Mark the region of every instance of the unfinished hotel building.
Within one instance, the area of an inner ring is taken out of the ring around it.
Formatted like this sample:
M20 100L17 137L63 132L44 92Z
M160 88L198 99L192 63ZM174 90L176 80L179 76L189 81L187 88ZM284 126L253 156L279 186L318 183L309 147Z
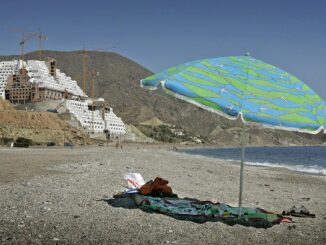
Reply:
M29 60L25 62L21 60L5 61L0 62L0 97L9 101L14 104L27 104L48 101L55 101L58 106L54 108L46 108L55 112L59 107L64 108L65 112L69 112L77 119L80 127L89 132L100 133L107 132L112 136L120 136L126 134L126 127L122 120L114 114L112 109L105 103L104 99L90 99L78 85L76 81L67 76L56 67L56 60L52 59L45 61Z

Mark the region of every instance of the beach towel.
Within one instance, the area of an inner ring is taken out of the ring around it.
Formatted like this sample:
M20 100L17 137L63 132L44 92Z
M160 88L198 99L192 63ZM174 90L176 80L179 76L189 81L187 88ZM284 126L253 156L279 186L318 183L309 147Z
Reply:
M239 220L238 215L239 209L223 203L215 203L208 201L200 201L195 199L179 198L165 198L146 196L137 195L137 204L143 209L144 209L165 214L181 220L188 220L200 223L203 223L209 221L219 221L231 225L240 224L246 226L251 226L259 228L267 228L282 222L291 222L290 218L258 208L247 208L243 207L241 211L243 215Z

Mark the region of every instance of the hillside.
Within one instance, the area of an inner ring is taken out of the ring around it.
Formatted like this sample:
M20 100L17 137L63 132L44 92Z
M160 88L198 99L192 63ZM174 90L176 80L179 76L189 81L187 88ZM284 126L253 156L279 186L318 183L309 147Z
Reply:
M63 145L63 141L75 144L86 144L91 142L88 136L80 131L68 125L55 114L52 113L42 112L18 111L11 107L7 102L0 99L0 139L15 139L19 137L24 137L32 140L36 144L46 144L53 141L57 145Z
M139 83L140 79L147 77L151 72L138 64L130 60L115 53L92 51L88 53L88 71L95 69L100 73L96 80L95 89L96 96L105 98L113 108L116 114L122 118L124 122L136 125L156 117L163 122L175 125L195 134L209 136L216 141L227 144L238 144L240 131L238 123L231 121L165 94L159 91L150 91L140 88ZM317 144L322 142L321 137L314 137L307 135L288 132L277 132L273 130L259 129L251 130L251 138L250 142L253 144L287 144ZM43 51L44 57L51 57L57 59L58 67L69 76L78 81L81 87L82 75L82 60L81 51L64 52L54 51ZM38 53L34 52L26 55L26 59L37 59ZM0 56L0 60L11 60L15 56Z

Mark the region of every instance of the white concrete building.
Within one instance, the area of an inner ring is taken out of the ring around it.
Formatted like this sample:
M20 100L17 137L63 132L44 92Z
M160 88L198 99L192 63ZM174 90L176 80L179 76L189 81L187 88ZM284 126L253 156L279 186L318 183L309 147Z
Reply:
M15 61L0 61L0 97L4 99L5 99L5 89L7 82L7 80L9 76L14 74L19 69L19 65L18 60L13 60Z
M111 136L115 136L124 135L126 132L126 128L121 118L116 116L113 112L112 108L95 105L97 101L93 101L88 99L83 101L81 100L66 100L66 107L71 113L75 115L75 116L81 124L84 129L95 132L104 132L104 130L108 130ZM91 108L94 107L94 110Z
M73 98L77 98L81 96L86 98L87 96L78 85L76 81L67 76L58 69L56 69L55 76L52 76L49 71L49 68L44 61L28 60L25 68L29 71L28 74L31 79L29 80L38 84L40 88L44 87L59 91L66 91L74 95Z

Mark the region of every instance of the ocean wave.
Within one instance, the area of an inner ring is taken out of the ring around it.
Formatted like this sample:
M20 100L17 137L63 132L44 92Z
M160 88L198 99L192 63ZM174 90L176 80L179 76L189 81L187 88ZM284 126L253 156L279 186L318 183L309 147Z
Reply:
M298 165L293 165L278 163L260 162L245 162L246 165L253 166L258 166L273 167L284 168L300 172L308 173L322 175L326 175L326 168L324 168L320 166L314 165L310 166Z
M325 147L283 147L261 148L248 148L247 151L248 155L256 156L251 158L246 156L245 163L247 165L255 166L272 167L283 168L308 174L319 175L326 176L326 154ZM186 151L186 153L194 155L201 155L216 158L223 159L228 162L239 163L239 148L231 148L229 149L199 149Z

